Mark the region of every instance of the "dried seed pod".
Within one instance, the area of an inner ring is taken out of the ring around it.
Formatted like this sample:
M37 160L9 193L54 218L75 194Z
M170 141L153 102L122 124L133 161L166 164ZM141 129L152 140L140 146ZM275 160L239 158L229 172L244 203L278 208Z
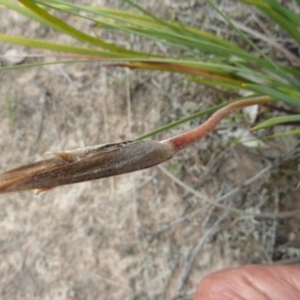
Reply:
M127 173L146 168L159 164L169 159L178 151L201 139L215 128L220 121L234 110L239 108L256 104L262 104L274 101L269 96L261 96L259 97L246 99L231 103L216 112L206 121L196 128L187 132L160 142L150 141L131 141L83 148L71 151L63 151L49 152L56 156L51 159L41 161L23 166L0 174L0 193L26 190L31 189L37 189L37 193L50 189L57 186L102 178Z
M168 145L153 141L129 141L127 142L101 145L92 147L81 148L71 151L57 151L51 152L55 157L26 165L0 174L0 193L12 192L33 189L37 189L37 193L62 185L70 184L112 176L131 172L147 168L161 163L171 158L175 151Z

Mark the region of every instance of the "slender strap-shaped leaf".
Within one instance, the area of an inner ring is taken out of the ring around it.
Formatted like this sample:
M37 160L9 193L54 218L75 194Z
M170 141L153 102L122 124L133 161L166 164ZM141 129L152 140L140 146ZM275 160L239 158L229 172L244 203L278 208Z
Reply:
M217 88L215 87L223 88L227 90L236 90L240 88L240 84L229 83L224 81L218 80L216 83L216 80L215 80L204 78L195 77L187 76L187 79L201 84L211 86Z
M264 61L252 56L252 55L235 45L229 42L216 37L200 30L190 29L177 23L168 22L160 20L144 10L139 6L130 2L130 4L146 14L143 19L139 18L139 22L137 23L132 22L131 19L134 15L131 13L127 15L118 13L114 10L109 13L109 9L104 9L104 13L102 12L102 8L89 8L85 6L73 4L62 1L56 1L54 2L64 3L72 8L95 14L101 14L107 17L105 19L99 19L95 18L94 21L100 23L102 28L122 30L148 38L170 43L175 46L186 47L193 49L197 49L211 53L215 53L220 56L229 56L236 55L242 57L246 60L255 60L263 66ZM40 1L39 2L54 8L59 7L54 5L49 5L48 2ZM78 14L71 12L75 15L82 17ZM116 19L119 22L111 22Z
M294 25L299 25L299 16L289 11L278 3L277 1L271 0L259 1L261 0L240 0L242 1L248 4L249 4L253 5L257 7L273 20L273 21L277 23L287 32L299 43L300 43L300 37L298 28Z
M284 71L284 69L279 66L276 62L271 59L254 43L238 28L235 25L218 7L218 6L214 4L212 0L208 0L208 1L213 8L227 21L227 23L231 25L247 43L253 47L264 59L262 59L263 63L263 66L265 66L272 70L272 69L283 78L289 78L290 81L293 85L297 86L298 84L297 80L293 78L290 74ZM252 61L255 62L255 59ZM243 1L245 0L240 0Z
M264 128L269 127L280 124L284 123L295 122L295 121L300 122L300 114L296 114L298 115L292 115L284 116L274 117L263 122L253 127L252 130L258 130Z
M279 1L269 0L263 0L268 4L277 12L283 16L288 20L294 23L295 25L300 26L300 19L299 15L286 8L282 5L277 2Z
M69 35L79 40L102 48L112 52L119 53L123 53L135 55L139 55L142 57L146 55L144 53L140 53L133 51L111 44L107 43L100 39L94 37L74 28L61 20L50 14L45 10L41 8L32 1L30 0L19 0L22 4L30 10L41 18L45 20L52 25L52 27Z
M147 69L177 72L197 75L223 82L230 83L240 87L243 84L249 81L232 73L240 70L237 68L229 65L215 64L198 61L181 60L162 58L149 58L141 60L140 58L135 57L131 57L126 54L117 53L117 54L99 50L81 47L72 46L39 40L5 35L0 34L0 40L3 41L30 47L66 53L78 54L78 59L89 59L85 56L90 56L91 59L120 61L120 63L116 63L115 66L119 65L123 67L140 68ZM254 72L252 70L245 70L245 74L248 71L250 75ZM127 63L121 63L126 59Z
M99 58L105 58L109 57L111 58L116 57L116 54L105 51L102 51L95 49L81 47L65 45L66 44L59 44L43 40L24 38L16 36L12 36L1 34L0 35L0 40L6 42L12 43L25 46L54 51L69 53L75 53L84 55L88 55L99 56ZM118 53L119 58L120 57L124 57L126 55L124 54Z
M273 89L269 87L251 84L243 84L242 86L247 89L254 91L261 94L262 95L267 95L275 99L281 100L287 103L300 107L300 99L295 98L288 95L284 93L277 90Z
M201 42L206 40L209 52L214 54L214 45L225 47L227 52L227 49L231 49L231 56L242 57L248 62L252 63L256 62L260 67L270 65L265 63L265 59L258 58L238 47L230 42L206 32L202 30L182 25L178 23L165 21L159 23L155 22L154 18L149 12L147 15L143 15L135 13L100 7L93 7L80 5L60 0L52 1L50 3L65 3L64 7L68 5L69 9L77 10L87 12L91 15L96 15L98 14L104 17L101 22L101 26L105 28L112 28L120 30L130 30L130 33L142 35L155 40L156 38L156 33L160 34L164 33L165 42L168 41L168 35L171 31L178 39L177 45L183 46L187 35L189 41L194 43L193 50L199 44L201 50ZM296 76L300 76L300 72L286 66L277 64L276 68L280 67L284 72L285 78L291 73ZM40 3L49 3L49 1L40 1ZM97 18L90 18L97 22ZM182 33L183 39L181 39L180 33ZM76 15L82 17L79 13ZM55 8L55 4L51 6ZM194 34L187 34L191 32Z
M91 60L81 60L75 59L77 60L63 60L47 62L42 62L26 64L17 65L13 65L2 67L0 67L0 72L7 71L11 71L15 70L28 68L45 66L50 65L63 64L67 64L82 63L91 62Z
M0 0L0 4L1 4L5 7L13 10L25 16L30 19L34 20L48 27L50 27L54 28L51 23L50 23L43 18L40 17L34 13L30 10L25 7L20 5L20 4L10 0Z

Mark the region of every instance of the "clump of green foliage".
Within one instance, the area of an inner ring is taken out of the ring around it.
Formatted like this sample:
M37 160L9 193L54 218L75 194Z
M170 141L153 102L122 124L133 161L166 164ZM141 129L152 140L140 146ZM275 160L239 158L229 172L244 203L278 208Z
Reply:
M0 0L1 9L11 9L23 15L44 25L66 34L78 40L78 46L55 43L50 41L0 34L0 41L41 49L51 50L56 53L64 53L68 60L56 60L51 63L87 61L101 61L112 66L116 66L173 72L178 72L186 75L188 79L207 85L216 86L222 90L247 91L252 97L265 95L284 102L296 108L300 107L300 87L299 83L300 73L298 66L300 60L283 47L280 48L286 57L286 63L278 62L270 58L245 34L235 26L233 22L224 15L212 1L208 1L238 34L246 42L248 49L246 50L235 44L203 30L182 25L176 21L166 21L151 14L130 0L126 1L136 12L83 5L61 0L34 1L30 0L20 0L16 3L9 0ZM91 35L73 27L57 16L61 12L80 18L104 29L124 32L167 44L170 48L179 50L180 56L169 57L145 51L136 51L132 49L127 49L116 44L109 43L102 39ZM290 9L280 4L275 0L239 0L258 9L279 26L298 44L300 44L300 36L299 32L300 20L299 16ZM227 103L222 104L195 114L146 134L142 138L150 136L176 125L215 111ZM283 123L300 121L300 114L286 114L280 117L272 118L255 127L257 129ZM47 64L41 63L2 67L0 71ZM300 129L295 129L284 134L298 134ZM300 7L300 1L297 0L294 5Z

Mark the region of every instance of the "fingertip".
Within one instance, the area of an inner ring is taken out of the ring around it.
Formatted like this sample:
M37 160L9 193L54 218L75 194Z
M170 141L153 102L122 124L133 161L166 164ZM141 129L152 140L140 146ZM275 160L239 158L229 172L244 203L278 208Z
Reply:
M228 291L230 291L230 286L228 286L228 281L227 279L229 275L231 277L230 273L231 269L227 269L223 270L217 271L206 276L201 280L197 288L195 296L195 300L220 300L231 299L229 294Z
M203 278L199 284L195 296L195 300L228 300L245 299L243 298L260 300L271 299L300 299L300 266L273 266L251 265L246 266L221 270L210 274Z

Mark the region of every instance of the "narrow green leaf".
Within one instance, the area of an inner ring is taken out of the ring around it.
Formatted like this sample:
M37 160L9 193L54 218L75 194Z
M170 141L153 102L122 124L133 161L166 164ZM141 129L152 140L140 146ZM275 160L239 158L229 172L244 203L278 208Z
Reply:
M266 67L271 70L273 69L276 73L276 74L280 74L282 78L289 78L291 82L295 85L298 85L298 82L292 78L288 73L287 75L285 71L284 73L284 69L279 66L275 61L271 59L246 35L236 26L234 24L230 19L230 18L225 15L212 0L207 0L210 4L227 22L229 24L234 28L236 32L238 32L241 37L254 49L258 52L263 59L261 59L262 63L262 66L252 55L251 62L252 63L256 63L259 67L263 66ZM260 5L264 5L262 0L261 2L260 0ZM244 2L248 2L247 0L239 0ZM265 72L263 71L262 70L261 74ZM249 1L249 2L253 2L254 1ZM267 4L266 7L268 7Z
M42 62L26 64L14 65L2 67L0 67L0 72L9 71L11 71L21 69L36 67L40 67L50 65L62 64L81 63L91 62L91 60L81 60L75 59L77 60L63 60L47 62Z
M246 3L251 4L257 7L263 12L271 19L278 24L290 35L299 43L300 43L300 38L299 31L298 29L290 19L286 17L282 10L278 9L280 10L277 11L274 9L275 5L274 1L270 1L266 0L265 1L243 0L239 0ZM270 4L271 2L273 5L272 7ZM299 19L299 16L295 16L295 18L298 17ZM297 24L299 21L298 19Z
M53 28L52 24L51 24L44 19L35 14L31 11L27 9L27 8L16 3L10 0L0 0L0 4L1 4L5 7L13 10L25 16L30 19L34 20L46 26L51 27Z
M271 6L277 13L283 16L288 20L299 26L300 26L300 19L298 14L296 14L282 5L277 2L278 1L270 0L265 0L265 2Z
M30 10L41 18L45 20L58 30L67 34L79 40L102 48L116 53L130 54L140 56L145 56L145 54L136 52L120 47L107 43L102 40L89 35L79 30L78 30L64 22L61 19L57 18L50 14L45 10L36 5L33 1L29 0L19 0L22 4Z
M264 128L273 126L284 123L295 122L300 122L300 114L296 115L291 115L275 117L267 120L253 127L252 130L258 130Z
M261 94L262 95L267 95L275 99L281 100L292 105L300 107L300 99L292 97L284 93L277 90L273 89L269 87L251 84L243 84L242 87L256 92Z
M119 53L117 54L99 50L81 47L65 45L66 44L60 44L49 42L43 40L24 38L16 36L11 36L0 34L0 40L2 41L34 48L44 49L61 52L68 53L87 55L99 56L101 58L123 57L126 55Z
M109 29L116 29L142 36L149 39L166 42L180 48L187 47L194 50L197 49L211 53L214 53L220 56L225 56L229 57L234 55L243 57L245 61L252 60L259 60L237 46L229 42L203 31L194 29L193 30L178 23L162 21L157 18L149 13L145 16L138 18L139 22L135 22L136 18L132 13L128 13L128 16L124 11L122 14L115 10L111 10L99 8L96 9L69 3L63 2L69 5L72 9L76 9L91 13L106 16L103 19L94 18L94 21L100 23L102 28ZM49 5L48 2L42 1L38 1L55 8L55 5ZM134 4L135 7L146 13L142 8ZM76 15L81 17L78 13Z

